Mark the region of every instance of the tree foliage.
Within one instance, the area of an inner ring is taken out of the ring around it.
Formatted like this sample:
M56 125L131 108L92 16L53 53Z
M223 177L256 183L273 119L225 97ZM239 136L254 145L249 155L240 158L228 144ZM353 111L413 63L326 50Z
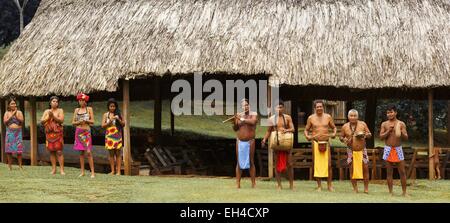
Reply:
M388 106L392 104L395 105L398 111L397 119L404 121L408 128L408 132L412 137L426 141L428 137L423 137L428 134L428 101L406 100L378 100L377 102L375 131L378 132L382 122L386 120L386 111ZM447 101L436 100L433 104L433 124L435 129L447 129L447 110L448 108ZM365 116L365 109L366 105L365 101L355 101L353 104L353 108L357 109L360 114L360 118L364 120Z
M20 22L19 11L16 5L15 0L1 0L0 3L0 46L8 45L19 36L20 32ZM40 0L28 0L28 1L24 10L24 22L25 26L30 22L36 11L39 5ZM20 0L20 5L23 5L24 1Z

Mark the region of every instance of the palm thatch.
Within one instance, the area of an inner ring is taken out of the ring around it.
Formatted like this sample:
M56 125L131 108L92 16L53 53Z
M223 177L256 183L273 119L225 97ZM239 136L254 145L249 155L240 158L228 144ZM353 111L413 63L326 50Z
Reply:
M34 19L4 57L0 65L0 96L10 94L42 96L51 94L72 95L78 92L115 91L118 86L118 79L133 78L144 75L182 74L200 71L211 73L224 72L230 74L268 74L283 84L307 86L313 85L345 87L362 89L392 87L415 88L450 86L450 0L321 0L99 0L43 0Z

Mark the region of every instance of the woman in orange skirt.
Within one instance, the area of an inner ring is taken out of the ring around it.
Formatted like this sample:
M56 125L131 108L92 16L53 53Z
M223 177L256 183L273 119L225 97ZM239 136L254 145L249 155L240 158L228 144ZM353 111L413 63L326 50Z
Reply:
M65 176L64 167L64 159L62 151L64 142L63 138L64 134L63 130L64 114L63 109L59 108L59 98L56 96L51 96L49 104L49 109L45 110L41 119L41 122L45 128L46 142L46 147L50 154L50 160L52 165L52 169L51 173L52 175L56 174L56 160L57 158L60 166L60 174Z

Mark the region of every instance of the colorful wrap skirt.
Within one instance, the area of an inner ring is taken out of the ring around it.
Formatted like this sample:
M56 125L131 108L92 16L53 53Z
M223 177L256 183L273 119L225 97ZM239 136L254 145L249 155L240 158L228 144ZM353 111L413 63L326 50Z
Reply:
M122 147L123 146L122 135L121 131L115 126L111 126L107 128L105 134L105 148L108 150L120 150Z
M63 127L60 125L52 121L48 121L45 126L46 140L46 146L47 150L52 151L50 152L61 151L63 148L64 141L63 138Z
M383 160L394 163L396 163L404 160L404 156L402 148L402 146L395 147L385 146L384 145L384 149Z
M22 132L22 128L6 128L5 137L5 153L12 154L22 154L23 150Z
M91 130L89 129L76 128L75 135L75 137L74 150L81 151L90 150L88 151L92 150L92 141Z

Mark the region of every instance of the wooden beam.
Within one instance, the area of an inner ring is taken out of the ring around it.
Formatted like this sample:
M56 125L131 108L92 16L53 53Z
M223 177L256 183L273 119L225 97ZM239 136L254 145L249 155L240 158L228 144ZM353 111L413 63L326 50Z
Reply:
M433 157L431 157L434 152L434 140L433 113L433 90L429 88L428 93L428 135L429 155L429 180L434 180L435 175L434 168L434 161Z
M170 98L169 96L170 100L169 102L170 110L170 124L171 136L174 136L175 126L175 118L174 114L172 110L172 102L174 94L172 93L170 93ZM174 81L170 82L173 83L173 82Z
M450 100L448 101L447 102L447 133L448 145L450 145Z
M35 167L38 163L38 151L37 132L37 123L36 104L36 100L33 96L29 101L30 107L30 114L29 112L30 118L30 141L31 151L30 155L31 165Z
M19 100L19 110L21 110L23 115L23 123L27 123L25 122L26 120L26 114L25 101L24 97L20 97ZM26 127L25 125L26 124L22 125L22 131L24 137Z
M1 127L1 161L6 164L5 144L5 139L6 127L3 122L3 117L6 112L6 103L5 99L1 99L0 101L0 105L1 119L2 120Z
M155 82L153 87L154 89L155 102L154 105L154 132L155 140L156 144L160 144L161 140L161 129L162 121L161 123L162 117L162 108L161 89L160 87L161 83L161 77L156 77Z
M293 99L291 105L291 115L294 126L294 145L298 145L298 104L299 104L297 100L299 99Z
M174 120L174 114L171 109L170 114L170 124L171 132L171 136L174 136L175 125Z
M271 180L273 178L274 172L273 174L274 167L273 158L274 160L273 154L273 150L269 148L268 149L268 176ZM271 91L272 90L271 87L268 81L267 88L267 104L270 109L271 109L271 102L272 98ZM271 114L272 115L273 114L269 113L269 118Z
M125 120L125 125L123 129L123 133L124 133L123 137L124 145L123 157L124 161L124 171L125 175L131 175L131 161L132 163L131 154L131 150L130 129L131 124L130 120L130 116L129 103L130 99L129 88L129 81L124 79L122 88L123 92L123 109L122 107L124 122Z
M372 137L366 141L366 144L367 148L374 148L374 140L377 134L376 135L375 131L376 113L377 101L376 97L371 95L371 96L368 97L366 101L365 116L365 121L367 125L373 136L374 137Z

